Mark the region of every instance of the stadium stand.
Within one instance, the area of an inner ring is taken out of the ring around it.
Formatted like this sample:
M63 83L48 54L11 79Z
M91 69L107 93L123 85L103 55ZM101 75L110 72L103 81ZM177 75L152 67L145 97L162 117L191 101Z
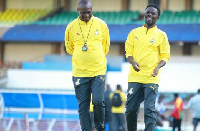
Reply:
M72 57L68 55L62 55L53 54L49 55L45 55L44 57L44 61L42 62L23 62L22 65L22 69L28 70L26 69L39 70L64 70L62 71L66 70L70 71L72 70L72 66L71 59Z
M28 24L39 19L40 18L46 15L50 11L46 9L45 10L39 9L7 9L5 12L1 13L0 14L0 25L9 25L24 24Z
M23 62L22 65L22 69L27 70L54 70L67 71L71 71L72 69L72 65L71 61L72 57L68 55L64 55L53 54L49 55L45 55L44 57L44 61L42 62ZM107 70L110 71L122 71L122 62L124 61L124 57L122 56L107 56Z
M119 24L117 25L126 24L141 24L145 23L143 17L140 21L139 16L144 14L143 13L138 11L117 11L119 12L113 11L115 12L94 12L94 16L96 16L102 19L103 20L108 24ZM191 10L189 11L174 11L164 10L162 13L158 22L158 24L195 24L200 23L199 14L200 16L200 11ZM76 12L69 12L63 11L59 13L58 13L51 17L47 17L45 20L41 21L36 21L31 24L48 25L65 25L72 21L73 20L78 17L78 13Z
M75 97L74 93L70 94L58 94L38 93L1 93L2 99L3 99L3 103L1 111L1 118L8 118L14 116L17 118L23 118L27 117L24 114L28 115L28 118L41 119L49 118L66 119L73 119L73 117L77 118L77 115L76 117L78 107L76 98ZM69 116L64 116L64 114L75 114L75 116ZM54 113L57 113L54 118ZM57 101L58 102L53 102L53 101Z
M64 42L64 34L66 27L66 25L38 25L33 24L29 25L22 25L16 26L12 28L5 33L1 39L4 42ZM188 42L195 42L200 40L200 34L198 33L200 28L200 24L162 24L157 26L168 34L168 38L170 42L175 42L179 41ZM111 42L123 42L126 40L128 33L134 28L142 26L139 24L128 24L126 25L108 25L108 26L110 30L110 36ZM17 34L15 33L18 32Z
M39 99L39 95L35 93L26 94L22 93L1 93L2 98L3 102L2 108L1 111L1 118L11 117L20 118L24 118L26 117L25 114L28 115L29 118L41 118L42 113L41 115L43 109L42 108L41 103Z
M131 24L135 22L133 21L137 21L139 14L139 12L137 11L120 11L118 12L94 12L94 16L101 18L103 20L108 24ZM55 15L51 17L47 17L46 20L42 21L38 21L32 23L34 24L45 25L65 25L72 21L73 20L78 17L78 12L70 12L62 11L61 13L55 14Z
M77 113L77 103L73 94L63 94L62 92L58 94L50 93L51 90L43 87L38 87L41 89L46 89L46 93L33 93L31 90L25 93L13 93L11 87L9 93L0 91L3 99L1 111L2 111L0 122L0 130L16 130L20 131L25 130L42 131L40 130L57 131L61 131L65 130L70 131L80 131L80 127ZM7 43L15 45L23 43L27 45L40 42L43 44L51 44L64 43L64 34L67 24L79 16L78 15L77 11L73 11L71 6L67 12L59 9L56 11L45 9L49 4L44 4L44 9L26 9L25 5L18 9L7 9L3 12L0 12L0 38L0 44L4 44L5 47L3 51L8 52ZM199 32L200 28L200 11L193 8L189 10L180 11L179 9L175 10L166 10L162 11L158 23L158 27L167 33L172 48L174 48L173 43L178 41L187 42L192 45L192 42L196 42L200 41L200 36ZM141 7L133 7L134 11L125 9L127 11L108 11L103 7L99 7L103 9L99 11L94 11L94 15L104 20L109 25L111 40L111 45L124 43L129 32L133 28L139 27L144 24L143 13L142 11L135 11L143 6L139 5ZM55 75L56 70L63 71L71 71L71 57L67 58L64 54L52 55L45 55L43 62L24 61L19 64L12 62L5 62L0 64L0 81L7 76L6 71L11 68L26 70L40 71L44 70L55 71L51 74ZM108 74L112 71L116 71L120 72L122 67L121 66L124 61L122 54L114 52L117 56L108 58ZM172 96L172 92L164 92L166 99L164 99L167 106L171 106L173 99ZM186 110L184 120L186 122L190 125L191 116L192 116L190 111ZM192 93L189 92L180 94L186 104ZM118 81L117 76L120 80L122 76L114 74L111 80L115 85ZM139 117L139 129L144 130L143 117ZM4 55L4 61L10 56L8 54ZM182 127L186 131L193 130L190 128ZM66 80L71 78L72 76L63 78ZM170 6L164 9L172 9ZM189 60L183 60L185 64ZM142 107L140 113L144 112ZM170 114L170 107L167 113ZM171 4L174 0L169 0ZM180 62L175 58L175 62ZM200 60L194 60L194 63ZM71 0L73 4L75 0ZM180 7L176 4L176 8ZM35 91L39 89L35 87ZM137 3L142 2L138 0ZM138 4L134 4L134 5L138 6ZM31 109L37 109L34 111ZM195 5L197 5L194 0ZM42 81L41 79L38 83ZM61 83L61 78L59 83ZM164 131L160 129L159 131Z
M164 10L159 19L158 24L196 24L200 23L200 18L199 20L200 12L200 11L191 10L187 11L180 11L172 12L174 11Z

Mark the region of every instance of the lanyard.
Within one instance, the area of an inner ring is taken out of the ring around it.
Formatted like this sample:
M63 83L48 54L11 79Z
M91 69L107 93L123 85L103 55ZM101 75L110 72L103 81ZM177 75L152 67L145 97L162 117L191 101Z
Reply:
M89 36L91 28L93 23L93 18L92 21L86 38L86 41L84 36L83 33L81 26L79 21L79 25L80 29L83 39L84 39L84 45L88 44L87 43L87 40Z

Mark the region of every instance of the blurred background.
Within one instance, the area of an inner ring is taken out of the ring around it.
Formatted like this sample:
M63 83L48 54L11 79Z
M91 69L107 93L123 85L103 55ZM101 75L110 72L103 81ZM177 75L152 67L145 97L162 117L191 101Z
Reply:
M80 130L77 111L78 108L76 99L74 95L74 90L72 80L72 69L71 56L66 53L64 43L64 35L66 27L72 20L78 18L77 6L78 0L0 0L0 93L1 117L0 126L0 130L57 130L78 131ZM134 28L144 25L144 10L148 4L155 4L161 8L161 15L157 23L158 28L167 33L171 48L171 58L168 64L162 69L160 86L159 87L159 95L165 96L163 101L167 108L166 116L170 113L173 108L173 94L178 93L183 100L185 107L183 121L184 123L182 127L184 131L188 131L192 130L192 111L186 108L189 99L196 94L198 88L200 88L200 0L92 0L93 4L93 14L105 21L108 25L110 32L111 43L110 50L107 56L108 63L107 82L114 92L117 84L122 85L123 91L126 92L129 67L129 63L125 60L125 41L129 32ZM137 128L143 129L143 121L143 106L141 106L141 110L138 122L142 125Z

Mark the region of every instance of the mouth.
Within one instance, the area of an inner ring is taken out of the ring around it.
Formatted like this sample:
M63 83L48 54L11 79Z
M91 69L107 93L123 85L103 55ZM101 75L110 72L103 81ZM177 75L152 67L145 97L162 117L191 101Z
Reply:
M147 16L147 21L152 21L152 18L148 17Z
M89 21L89 18L84 18L85 21Z

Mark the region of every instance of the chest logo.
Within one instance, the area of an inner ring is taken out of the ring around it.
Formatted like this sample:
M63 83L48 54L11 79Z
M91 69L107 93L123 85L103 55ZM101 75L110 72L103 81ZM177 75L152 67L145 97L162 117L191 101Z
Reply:
M138 40L138 37L136 35L135 38L136 39Z
M155 43L155 39L154 38L150 40L150 44L151 42L152 44Z
M97 35L99 35L99 33L97 29L94 34Z
M77 35L80 35L80 33L77 33Z

